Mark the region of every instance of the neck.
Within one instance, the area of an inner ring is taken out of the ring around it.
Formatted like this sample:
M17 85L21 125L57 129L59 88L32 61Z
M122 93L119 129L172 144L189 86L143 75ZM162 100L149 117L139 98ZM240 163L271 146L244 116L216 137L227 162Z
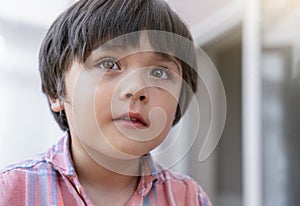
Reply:
M134 191L137 186L139 170L139 159L129 160L119 160L108 157L98 152L95 155L95 151L89 150L88 154L77 138L72 138L71 147L71 152L76 172L81 183L85 187L87 186L100 189L104 189L104 191L120 191L124 189L128 189Z

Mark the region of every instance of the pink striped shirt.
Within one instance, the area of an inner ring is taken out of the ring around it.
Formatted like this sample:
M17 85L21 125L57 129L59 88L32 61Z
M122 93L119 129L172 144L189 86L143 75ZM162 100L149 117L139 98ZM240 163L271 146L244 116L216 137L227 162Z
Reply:
M61 140L44 154L39 156L34 159L13 165L5 169L0 172L0 205L29 206L34 206L38 205L47 206L56 205L60 206L65 205L71 206L80 205L93 205L80 183L75 172L69 150L69 138L66 134ZM143 170L151 170L151 175L142 175L136 191L127 204L129 206L144 206L161 205L182 206L186 205L191 206L212 206L207 196L198 184L189 177L171 172L166 170L162 170L160 166L152 161L151 155L142 165Z

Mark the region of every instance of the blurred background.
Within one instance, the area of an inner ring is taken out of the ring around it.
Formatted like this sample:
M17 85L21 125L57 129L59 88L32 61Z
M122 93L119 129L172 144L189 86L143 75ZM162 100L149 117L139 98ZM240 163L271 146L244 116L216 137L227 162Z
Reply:
M199 0L167 0L170 4L189 25L197 43L209 56L216 66L223 81L227 99L227 118L223 134L217 147L209 158L203 162L198 162L199 144L195 144L189 152L173 169L189 174L200 183L210 197L215 206L280 206L284 205L295 206L300 203L300 130L298 125L300 121L300 86L299 82L300 52L300 0L213 0L209 1ZM76 1L72 0L30 0L24 1L18 0L0 1L0 168L17 161L29 158L45 151L63 135L50 114L45 96L41 93L37 62L39 46L49 26L59 14ZM193 126L188 112L184 120Z

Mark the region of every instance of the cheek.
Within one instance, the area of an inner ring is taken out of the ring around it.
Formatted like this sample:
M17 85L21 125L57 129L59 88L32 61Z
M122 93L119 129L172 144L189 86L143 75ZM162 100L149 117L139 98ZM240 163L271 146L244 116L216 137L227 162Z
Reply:
M157 93L154 101L155 101L155 107L159 107L160 108L164 111L167 118L168 125L171 125L173 122L177 107L178 103L177 99L172 95L166 92L167 93Z
M158 102L162 109L163 107L165 111L168 111L168 113L172 113L172 111L176 109L178 102L177 97L175 97L172 95L168 93L163 93L165 94L157 94L158 96L158 98L155 98L160 102Z
M112 117L111 112L111 104L113 92L113 88L106 85L103 85L99 86L96 93L95 92L94 107L95 107L94 109L97 119L99 122L99 123L103 121L111 120Z

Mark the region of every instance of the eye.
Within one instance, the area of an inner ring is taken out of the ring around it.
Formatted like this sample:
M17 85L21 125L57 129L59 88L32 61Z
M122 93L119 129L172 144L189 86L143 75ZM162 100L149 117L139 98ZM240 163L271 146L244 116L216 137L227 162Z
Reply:
M172 75L172 74L167 68L161 67L155 67L157 68L153 68L150 72L150 75L157 78L164 79L166 80L171 79Z
M118 70L120 69L118 65L116 60L112 58L103 58L105 59L101 59L99 63L97 65L100 69L107 70Z

